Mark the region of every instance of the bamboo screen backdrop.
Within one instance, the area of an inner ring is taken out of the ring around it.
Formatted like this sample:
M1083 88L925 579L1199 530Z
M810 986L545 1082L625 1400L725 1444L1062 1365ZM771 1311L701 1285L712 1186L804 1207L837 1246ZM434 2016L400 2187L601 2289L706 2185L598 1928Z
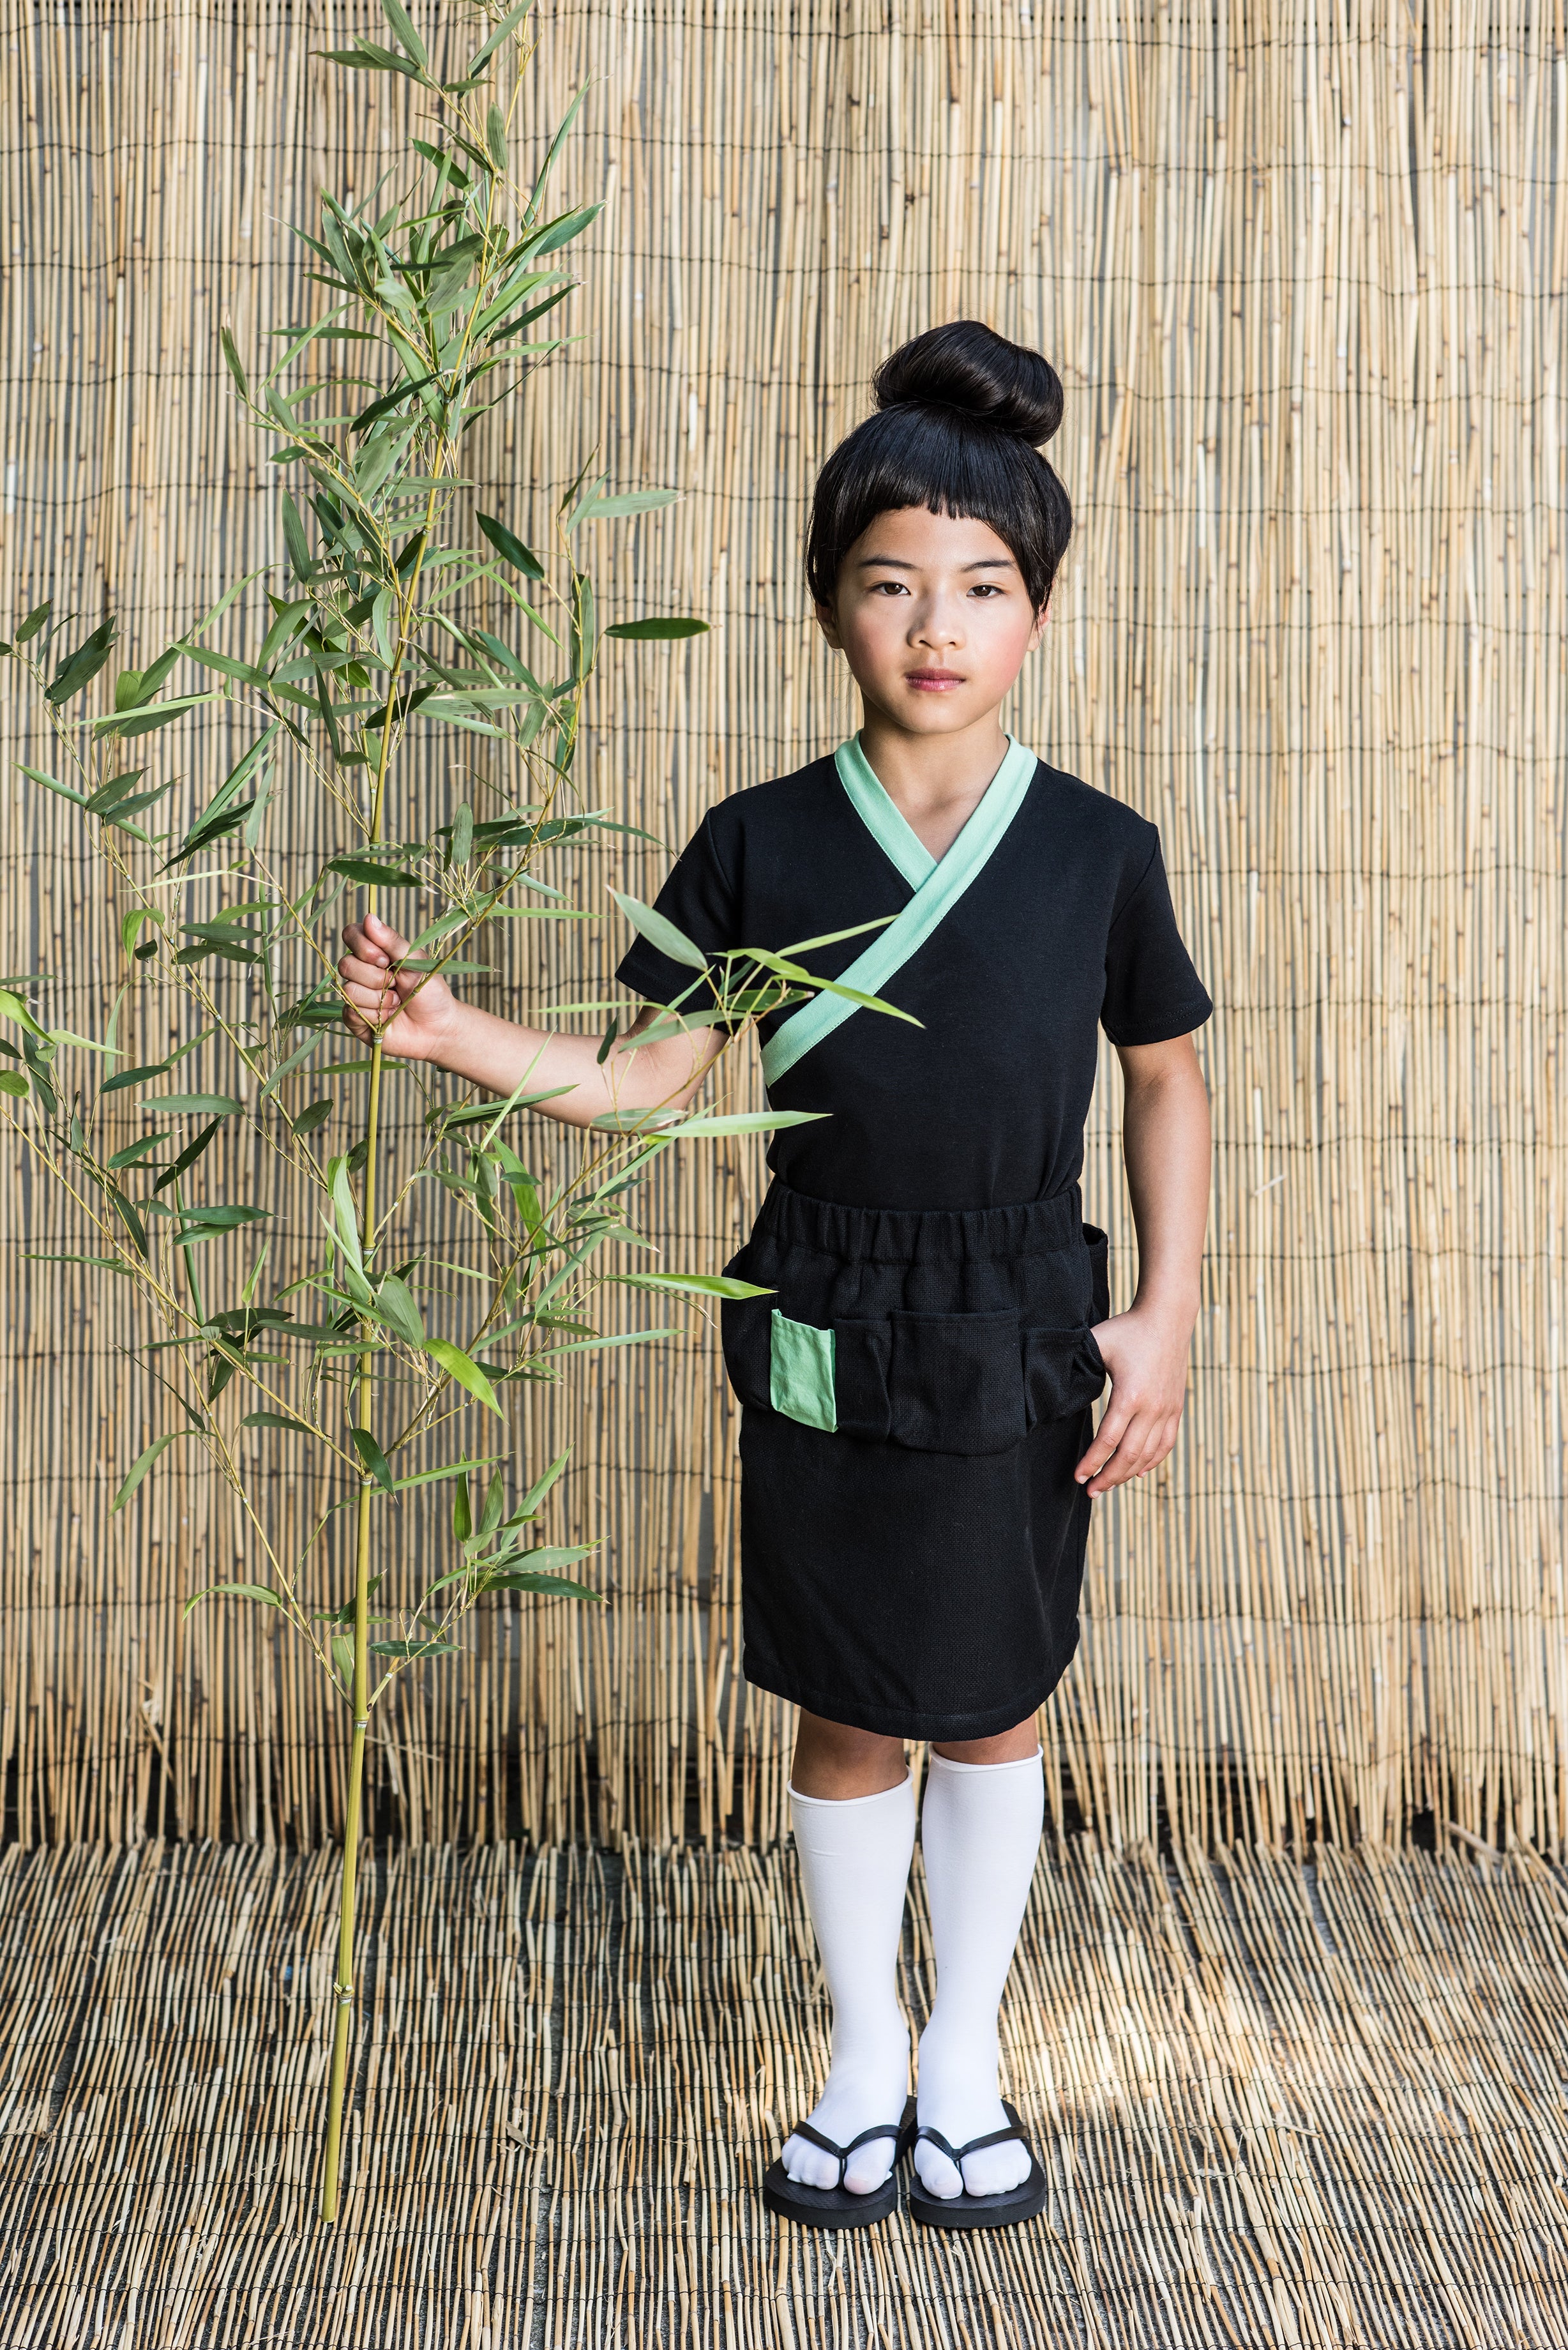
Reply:
M685 502L600 549L611 616L692 608L714 626L694 645L613 650L595 691L587 797L679 845L713 798L803 762L846 731L851 704L807 622L797 552L813 469L864 410L874 361L910 331L967 313L1044 348L1067 388L1057 460L1079 515L1044 652L1012 717L1024 740L1159 823L1183 926L1219 1007L1201 1045L1218 1118L1211 1239L1187 1422L1167 1468L1096 1509L1081 1656L1047 1716L1053 1792L1119 1839L1150 1833L1161 1796L1185 1831L1397 1835L1412 1811L1562 1846L1568 1811L1561 1492L1563 1316L1564 84L1563 4L1186 5L1183 0L797 0L542 6L529 138L594 81L561 193L607 200L570 319L583 341L533 385L522 425L475 450L489 502L523 525L597 439L615 487L676 484ZM351 18L327 6L7 4L4 599L119 611L129 660L148 659L244 567L282 552L263 453L234 417L215 348L225 309L246 352L308 300L282 224L310 219L319 185L362 195L400 151L403 99L319 62ZM68 1244L49 1201L7 1175L5 1320L11 1342L0 1732L22 1835L329 1835L340 1724L293 1650L238 1608L177 1622L182 1596L236 1563L229 1511L190 1464L111 1522L108 1498L160 1420L118 1294L20 1252ZM381 1819L406 1835L778 1833L787 1720L738 1679L735 1426L710 1329L607 1357L537 1416L530 1444L571 1439L576 1465L559 1524L603 1535L604 1611L544 1605L488 1618L470 1659L410 1690L375 1757ZM50 1018L90 1032L118 968L112 909L91 897L68 821L6 784L6 970L50 972ZM720 1149L669 1166L644 1212L674 1264L716 1267L756 1207L760 1161ZM1134 1275L1108 1061L1088 1139L1086 1207L1111 1229L1117 1301ZM506 971L490 1001L567 1000L619 950L608 922L563 962ZM665 860L636 852L569 877L600 908L607 879L651 895Z

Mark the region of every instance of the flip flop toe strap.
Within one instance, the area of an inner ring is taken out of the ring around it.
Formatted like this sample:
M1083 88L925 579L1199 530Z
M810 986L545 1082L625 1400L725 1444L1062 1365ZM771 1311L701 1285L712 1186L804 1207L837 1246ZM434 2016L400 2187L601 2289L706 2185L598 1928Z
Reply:
M978 2150L1010 2140L1017 2140L1027 2145L1023 2131L1016 2125L1010 2123L1003 2127L977 2137L956 2148L941 2133L927 2126L919 2126L916 2137L934 2145L953 2163L967 2193L967 2183L963 2182L962 2163L966 2157Z
M901 2134L900 2125L889 2123L872 2126L844 2145L833 2141L808 2123L795 2124L792 2135L803 2138L836 2159L839 2165L838 2189L845 2186L849 2158L862 2146L883 2137L892 2137L897 2141Z

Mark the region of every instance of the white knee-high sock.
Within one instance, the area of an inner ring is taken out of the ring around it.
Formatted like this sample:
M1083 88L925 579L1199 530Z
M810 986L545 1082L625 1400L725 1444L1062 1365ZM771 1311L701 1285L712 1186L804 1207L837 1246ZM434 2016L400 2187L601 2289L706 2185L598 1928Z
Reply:
M908 2027L896 1998L896 1975L915 1831L914 1783L909 1774L899 1785L869 1797L839 1801L804 1797L791 1788L792 1821L805 1896L833 2006L832 2062L823 2097L809 2117L813 2126L841 2146L872 2125L900 2120L908 2093L909 2044ZM837 2162L808 2142L792 2136L783 2151L786 2175L805 2185L830 2187L837 2183ZM869 2142L850 2162L844 2183L855 2191L871 2191L888 2177L895 2156L893 2139Z
M937 1974L936 1997L919 2052L919 2120L958 2146L1006 2125L999 2093L998 2011L1029 1894L1043 1825L1044 1778L1039 1751L1033 1757L995 1765L969 1765L931 1753L920 1825ZM961 2183L957 2169L937 2148L921 2140L916 2150L916 2168L929 2191L939 2196L997 2193L1022 2183L1028 2174L1028 2158L1017 2140L982 2150L965 2160Z

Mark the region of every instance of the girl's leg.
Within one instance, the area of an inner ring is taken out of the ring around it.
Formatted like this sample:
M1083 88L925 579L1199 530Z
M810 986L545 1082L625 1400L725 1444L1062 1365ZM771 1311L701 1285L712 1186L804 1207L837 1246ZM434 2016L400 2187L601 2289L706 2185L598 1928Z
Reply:
M956 2147L1007 2125L999 2093L998 2012L1033 1873L1043 1824L1044 1780L1033 1720L995 1739L932 1749L922 1811L921 1834L937 1974L936 1999L919 2052L919 2120ZM1030 2154L1017 2140L1009 2140L967 2158L962 2173L929 2142L918 2141L914 2158L922 2184L934 2196L1003 2193L1029 2176Z
M803 1715L791 1781L792 1821L805 1896L833 2006L832 2061L823 2096L808 2118L825 2136L843 2145L874 2124L900 2121L908 2093L909 2035L896 1997L896 1973L915 1829L914 1793L900 1742ZM832 2187L837 2182L837 2164L822 2150L792 2135L782 2151L786 2176L807 2186ZM892 2138L873 2140L850 2161L844 2183L854 2191L871 2192L887 2178L895 2157Z

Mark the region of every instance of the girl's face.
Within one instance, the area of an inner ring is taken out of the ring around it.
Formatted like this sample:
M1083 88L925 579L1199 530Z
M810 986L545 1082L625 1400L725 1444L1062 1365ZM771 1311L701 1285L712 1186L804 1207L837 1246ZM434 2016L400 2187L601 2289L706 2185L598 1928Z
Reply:
M911 733L953 734L985 719L1002 701L1041 635L1045 614L1033 611L1017 562L1003 540L985 523L915 507L880 514L848 551L840 571L835 604L815 608L827 642L844 653L867 705Z

